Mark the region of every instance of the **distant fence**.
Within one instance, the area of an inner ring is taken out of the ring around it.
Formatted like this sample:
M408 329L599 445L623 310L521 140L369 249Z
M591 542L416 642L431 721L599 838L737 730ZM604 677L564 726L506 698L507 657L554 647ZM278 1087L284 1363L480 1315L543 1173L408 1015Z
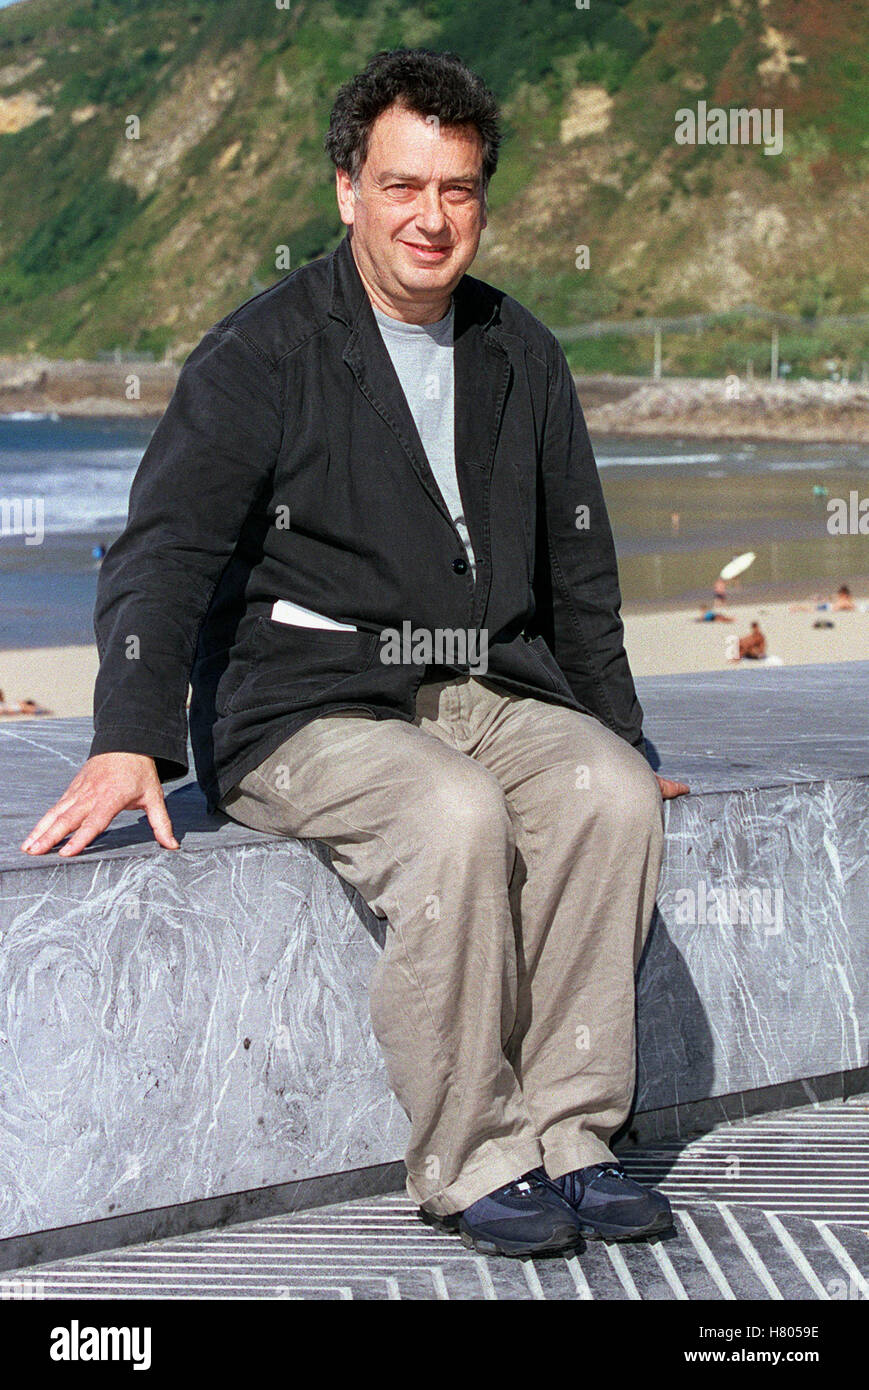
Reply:
M118 363L155 362L155 353L149 350L137 351L124 350L118 348L98 350L95 355L97 360Z
M657 332L687 332L700 330L707 327L735 325L747 318L761 321L780 329L799 329L810 333L832 328L857 325L869 327L869 313L808 318L769 311L753 305L747 305L731 310L675 317L644 317L640 319L598 321L551 330L562 342L569 342L612 335L653 335Z
M781 330L795 330L810 336L822 334L831 329L856 326L869 328L869 313L804 317L768 310L749 304L725 311L694 314L678 317L652 316L627 320L603 320L552 329L556 337L564 344L610 336L629 337L649 336L654 339L652 375L655 380L661 379L663 358L662 341L663 333L701 333L704 329L739 326L749 319L768 325L770 330L769 360L771 380L779 379L779 335ZM869 365L862 361L861 380L869 380ZM748 360L749 375L753 375L753 360ZM788 373L790 368L786 363L781 370L782 374Z
M698 333L707 328L736 326L746 320L753 320L770 326L773 375L777 375L778 333L782 330L798 330L810 335L837 328L859 326L869 328L869 312L846 315L832 315L809 318L768 310L749 304L731 310L693 314L679 317L651 316L626 320L601 320L563 327L555 327L551 330L562 343L569 343L612 336L651 337L655 339L653 374L660 377L661 337L663 333ZM135 351L114 348L98 350L95 355L97 360L118 363L154 363L157 354L149 350Z

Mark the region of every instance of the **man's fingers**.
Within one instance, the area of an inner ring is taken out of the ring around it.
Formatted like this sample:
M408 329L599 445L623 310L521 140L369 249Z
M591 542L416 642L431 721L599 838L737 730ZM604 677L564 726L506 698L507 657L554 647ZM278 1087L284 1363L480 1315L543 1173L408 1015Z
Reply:
M32 850L37 842L44 838L50 829L76 805L75 798L65 795L41 817L21 845L21 850ZM62 834L68 833L65 829ZM52 843L57 843L55 839Z
M67 857L75 854L109 826L119 812L126 809L145 809L157 840L168 848L178 848L165 806L154 760L139 754L111 753L96 755L87 761L59 799L34 826L21 845L22 852L43 854L74 831L69 843L59 852Z
M64 814L56 816L49 824L47 829L34 838L33 831L24 844L30 854L41 854L52 848L61 840L72 831L76 830L83 822L87 813L83 808L76 809L72 808Z
M145 801L145 810L155 838L164 848L175 849L180 847L174 835L170 818L161 792L157 791Z
M115 805L96 812L89 807L76 807L74 802L65 813L59 814L53 809L38 824L23 843L22 849L32 854L41 854L51 849L69 834L75 832L69 842L58 851L61 856L68 857L75 855L108 827L117 812ZM179 848L162 796L159 792L152 800L143 804L155 837L160 844L169 849Z
M690 794L690 788L687 784L656 775L663 799L671 799L681 795Z
M106 814L89 816L84 819L66 844L58 852L59 856L71 857L77 854L108 826L113 818L115 813L111 812Z

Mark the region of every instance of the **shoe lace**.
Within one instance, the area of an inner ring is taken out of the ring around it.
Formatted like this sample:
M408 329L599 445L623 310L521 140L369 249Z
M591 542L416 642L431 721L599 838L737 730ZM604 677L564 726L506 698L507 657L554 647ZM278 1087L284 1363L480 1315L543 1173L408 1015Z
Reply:
M592 1166L592 1171L596 1174L611 1173L612 1175L622 1179L627 1179L628 1175L619 1161L607 1160Z
M550 1178L541 1167L528 1173L506 1186L505 1191L511 1194L516 1193L526 1194L535 1189L545 1188L563 1198L563 1194L555 1181Z

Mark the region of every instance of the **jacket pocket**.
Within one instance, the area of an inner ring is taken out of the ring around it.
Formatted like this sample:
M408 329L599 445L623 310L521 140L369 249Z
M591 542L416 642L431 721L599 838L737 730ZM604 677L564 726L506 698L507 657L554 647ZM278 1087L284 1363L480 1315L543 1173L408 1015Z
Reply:
M315 703L334 687L368 667L375 657L379 642L378 633L311 628L281 623L261 615L256 622L250 655L241 679L225 706L228 713L264 706L278 705L285 707Z
M538 658L540 664L544 669L554 690L573 696L565 676L543 637L538 635L528 640L528 645Z

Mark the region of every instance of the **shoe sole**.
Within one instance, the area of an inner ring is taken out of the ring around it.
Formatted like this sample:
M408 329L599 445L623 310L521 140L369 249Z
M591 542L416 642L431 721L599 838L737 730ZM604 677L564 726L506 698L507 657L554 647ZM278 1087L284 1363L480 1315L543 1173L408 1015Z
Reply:
M543 1254L556 1253L576 1245L581 1239L581 1233L573 1227L554 1232L549 1240L542 1243L512 1242L507 1240L497 1241L474 1236L469 1232L460 1229L461 1214L442 1216L420 1209L417 1214L424 1223L446 1234L459 1234L462 1244L467 1248L485 1255L500 1255L519 1258L525 1258Z
M663 1213L645 1227L627 1229L615 1227L599 1227L583 1226L581 1230L581 1237L587 1241L600 1240L606 1243L615 1243L646 1239L651 1236L663 1233L674 1228L672 1215L668 1213Z
M557 1253L576 1246L582 1238L574 1227L559 1234L556 1232L547 1242L530 1244L527 1242L495 1241L473 1236L469 1231L459 1231L461 1242L465 1247L483 1255L502 1256L517 1258L528 1258L541 1255Z
M459 1229L460 1219L460 1214L441 1215L430 1212L422 1208L418 1208L417 1214L423 1223L445 1233L454 1233Z

